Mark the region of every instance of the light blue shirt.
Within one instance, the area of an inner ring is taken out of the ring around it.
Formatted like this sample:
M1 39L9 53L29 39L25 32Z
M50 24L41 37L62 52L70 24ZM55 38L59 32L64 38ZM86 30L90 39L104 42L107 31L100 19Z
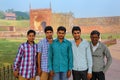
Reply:
M42 71L47 72L49 72L48 67L48 53L49 43L47 39L45 38L41 40L38 44L38 51L41 55L41 67Z
M63 43L60 43L58 39L55 39L51 45L50 45L48 57L48 66L50 71L53 70L55 72L67 72L68 70L72 70L73 66L73 58L72 47L70 41L69 41L65 39L61 42Z
M88 73L92 73L92 57L90 48L90 44L85 40L83 39L81 43L77 46L76 45L75 41L72 41L72 45L73 55L73 70L82 71L87 70L88 68Z

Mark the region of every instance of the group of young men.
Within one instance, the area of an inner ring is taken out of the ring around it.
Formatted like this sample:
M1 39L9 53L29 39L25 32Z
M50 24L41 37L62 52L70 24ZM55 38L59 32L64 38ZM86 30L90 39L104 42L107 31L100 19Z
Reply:
M36 71L39 76L40 76L40 80L68 80L72 73L73 79L74 80L105 80L105 73L112 61L112 58L108 49L104 44L99 41L100 35L100 34L97 30L93 30L90 35L91 41L89 42L82 38L81 37L81 30L79 26L73 26L72 31L72 33L74 40L70 41L66 39L65 40L66 28L62 26L58 27L57 32L57 38L55 39L53 39L53 28L50 26L46 26L44 30L46 37L43 39L37 44L36 45L34 41L36 33L34 30L29 30L27 33L27 38L28 38L27 42L24 43L20 45L19 49L14 62L13 68L15 77L18 77L19 80L35 80L36 75ZM106 61L104 61L104 59L106 56Z

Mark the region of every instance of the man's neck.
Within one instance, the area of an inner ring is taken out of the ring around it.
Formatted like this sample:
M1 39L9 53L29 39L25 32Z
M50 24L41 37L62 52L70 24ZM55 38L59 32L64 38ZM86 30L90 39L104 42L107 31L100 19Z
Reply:
M77 46L81 43L82 39L81 38L76 40L75 41L75 42Z
M93 46L98 46L96 45L100 43L98 42L94 44L92 43Z
M53 38L46 38L50 44L51 42L52 44Z
M75 42L81 42L82 41L81 37L80 39L75 40Z
M27 42L31 45L33 45L34 42L33 41L29 41Z
M93 44L93 46L96 46L98 44Z
M63 40L64 39L58 39L61 44Z

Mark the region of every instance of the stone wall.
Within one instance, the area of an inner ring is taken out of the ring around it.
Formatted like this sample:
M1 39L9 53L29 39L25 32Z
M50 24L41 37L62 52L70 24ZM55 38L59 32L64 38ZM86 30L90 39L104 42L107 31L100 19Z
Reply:
M30 12L30 29L33 29L37 31L43 31L43 26L41 25L50 25L51 21L51 17L52 13L51 9L31 9Z

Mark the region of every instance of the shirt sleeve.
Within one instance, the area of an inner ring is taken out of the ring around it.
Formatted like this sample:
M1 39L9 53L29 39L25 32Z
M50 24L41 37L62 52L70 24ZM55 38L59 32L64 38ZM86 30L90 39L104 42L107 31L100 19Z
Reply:
M108 46L105 46L105 49L104 53L106 57L107 61L105 66L103 72L106 72L109 67L110 66L112 62L112 58L109 50L107 47Z
M92 73L92 64L93 66L92 60L92 56L90 48L90 44L88 44L87 51L87 57L88 69L88 73Z
M18 70L20 66L21 58L22 60L23 50L23 46L21 44L18 50L18 52L14 61L13 68L14 71Z
M39 53L42 53L42 41L41 41L37 44L38 46L37 52Z
M48 68L51 72L53 69L53 53L52 44L49 45L48 54Z
M73 54L72 47L71 43L70 43L68 51L69 55L69 70L72 70L73 66Z

